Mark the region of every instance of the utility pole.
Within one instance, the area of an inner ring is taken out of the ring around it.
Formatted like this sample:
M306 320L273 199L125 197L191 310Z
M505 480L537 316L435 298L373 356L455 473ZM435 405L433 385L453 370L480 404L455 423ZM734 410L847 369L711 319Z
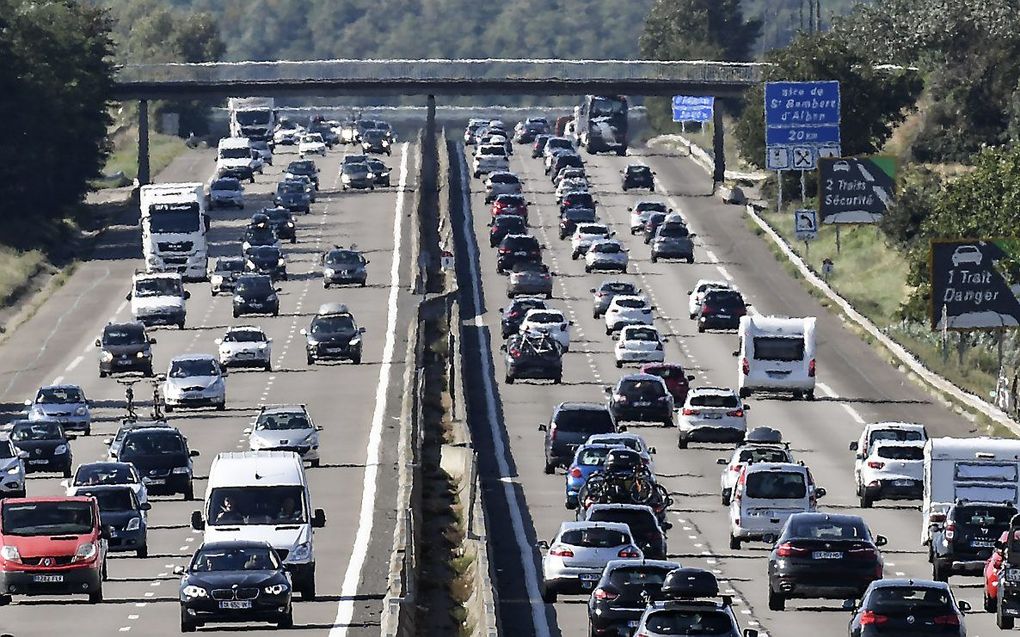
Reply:
M822 30L821 5L821 0L815 0L815 16L816 22L815 31L819 34Z

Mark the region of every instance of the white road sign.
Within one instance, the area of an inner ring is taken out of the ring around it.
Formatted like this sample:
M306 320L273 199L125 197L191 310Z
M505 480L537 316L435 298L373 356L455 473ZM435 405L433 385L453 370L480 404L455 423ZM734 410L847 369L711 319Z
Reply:
M794 211L794 229L797 240L802 241L810 241L817 238L818 226L817 211L812 209L799 209Z
M790 156L788 147L769 147L766 154L767 158L766 166L767 170L786 170L790 169Z

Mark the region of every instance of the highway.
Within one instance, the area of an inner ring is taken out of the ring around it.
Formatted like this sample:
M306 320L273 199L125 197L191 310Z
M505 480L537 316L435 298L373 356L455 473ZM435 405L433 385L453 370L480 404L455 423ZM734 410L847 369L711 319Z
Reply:
M631 275L656 307L655 325L669 337L665 360L682 362L697 378L691 385L736 386L735 335L698 332L687 314L687 292L699 278L731 280L761 314L818 317L818 399L813 402L750 398L749 427L766 425L778 428L829 494L819 502L822 510L862 514L873 531L891 540L883 550L886 576L932 577L925 551L919 542L921 515L910 503L878 502L872 510L859 510L852 479L853 457L847 447L868 421L899 420L926 423L930 435L977 435L975 426L935 400L860 339L852 329L813 298L774 257L765 240L753 234L740 207L726 206L711 196L711 179L688 159L643 154L642 149L631 149L629 157L583 155L600 207L599 213L630 249ZM510 168L523 178L530 207L530 229L546 247L545 261L556 274L552 306L565 310L574 323L561 386L538 380L504 384L498 309L506 304L505 277L495 273L495 251L488 247L488 210L479 180L469 178L467 165L450 186L463 192L461 209L452 211L457 234L457 273L462 296L464 323L464 366L481 372L466 376L469 415L480 467L503 630L507 635L583 635L588 631L586 597L563 595L555 605L540 600L541 556L534 543L551 539L561 523L575 514L565 509L562 469L555 476L543 475L543 433L537 430L560 401L605 401L603 390L629 370L617 370L602 321L591 318L591 289L608 275L584 273L583 261L571 261L569 242L558 240L554 189L527 147L518 146ZM677 449L676 429L632 426L657 449L656 470L676 501L669 514L668 554L685 565L711 569L720 578L724 592L734 596L736 613L742 628L753 628L775 637L816 634L845 635L849 615L838 600L790 600L782 613L767 609L767 546L754 542L730 551L727 512L720 502L718 458L730 455L731 446L696 444L685 450ZM647 161L657 172L657 198L667 193L671 207L685 215L697 239L696 263L650 262L647 245L629 234L627 207L647 194L621 191L620 170L632 161ZM966 617L970 637L997 634L992 614L981 613L981 579L952 577L956 594L977 609ZM452 152L455 167L465 151L458 142Z
M393 537L396 490L396 447L408 330L415 302L410 293L410 219L417 162L416 146L401 143L385 161L393 170L393 188L341 193L338 168L343 146L320 160L322 189L309 215L297 215L298 242L283 244L291 277L282 285L280 317L231 317L230 295L211 297L208 283L191 283L186 329L155 329L155 368L163 372L172 356L189 352L216 353L215 341L230 324L259 324L273 340L273 372L232 370L227 379L227 411L175 411L170 418L202 455L196 459L196 495L203 494L210 463L218 452L248 449L245 429L262 403L305 403L321 432L322 467L308 470L313 506L325 509L328 524L315 535L318 599L294 602L295 631L308 634L377 635ZM124 412L124 388L113 379L99 380L94 342L106 322L131 319L126 300L133 270L142 265L138 224L112 226L100 240L93 255L0 348L0 401L5 421L13 418L40 385L58 382L78 383L95 403L93 436L72 442L75 465L106 458L104 438L114 433ZM187 564L203 536L189 527L190 515L202 502L155 496L149 518L149 558L140 559L131 554L111 554L104 604L89 605L82 595L70 598L18 597L0 612L0 630L21 637L64 635L177 634L180 615L175 566ZM320 303L344 301L366 329L364 363L306 365L302 329L307 326ZM256 184L246 185L246 210L213 210L210 256L239 255L241 231L250 215L271 203L271 193L296 151L283 149ZM370 260L368 285L364 288L322 288L318 257L328 246L356 243ZM207 181L215 168L214 150L188 151L160 175L159 182ZM28 483L28 496L62 494L57 474L31 474ZM245 626L249 635L276 629L272 625ZM136 397L149 398L148 383L136 385ZM237 628L214 625L201 631Z

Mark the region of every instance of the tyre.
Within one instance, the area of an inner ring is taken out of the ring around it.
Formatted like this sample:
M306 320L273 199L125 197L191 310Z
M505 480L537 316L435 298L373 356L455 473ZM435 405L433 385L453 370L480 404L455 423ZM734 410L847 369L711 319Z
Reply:
M653 263L657 263L658 259L657 255L653 253L650 258L651 262Z
M1014 626L1014 618L1005 616L1003 609L1003 605L998 604L996 610L996 623L997 627L1003 630L1011 630Z
M358 355L351 359L354 365L360 365L362 361L362 357L360 353Z
M590 266L586 265L585 268L585 272L587 273L591 273L592 269Z
M216 411L224 411L225 409L225 402L217 404L216 407Z
M139 558L147 558L148 552L147 545L143 545L143 546L136 550L136 556Z
M949 569L942 560L935 558L932 564L932 579L943 582L948 582L950 577Z
M721 504L724 506L729 506L730 504L730 495L724 491L724 492L721 493Z
M324 289L328 289L330 288L330 284L329 282L324 280L323 283L323 287Z
M557 593L554 588L543 581L541 588L541 594L543 602L548 603L556 603L557 599Z
M232 312L233 318L235 318L235 319L239 317L239 314L237 310L235 308Z
M167 413L171 413L174 411L174 407L170 404L169 403L164 406L164 411Z
M177 324L177 325L179 329L183 330L185 326L185 322L183 321L182 321Z
M306 363L309 365L314 365L315 363L315 359L310 355L306 355Z
M744 388L740 388L739 393L740 398L745 398L750 397L751 393L750 389Z
M103 602L103 596L102 585L97 590L88 594L88 600L90 604L97 604Z
M785 598L782 594L775 591L770 586L768 593L768 606L771 611L781 611L785 610Z
M319 468L321 463L321 459L315 459L310 461L310 466L313 468Z
M554 473L555 469L555 464L551 463L547 458L544 465L544 473L550 475Z
M267 363L264 367L264 371L268 372L272 372L273 371L271 363Z
M62 473L64 478L70 478L72 475L72 468L70 464L66 466L65 466Z
M814 401L815 399L815 395L814 390L809 390L811 391L807 391L804 395L804 398L809 401Z
M91 427L87 425L83 432L83 435L87 437L91 435Z
M0 595L0 606L5 606L10 604L13 598L9 595Z
M689 444L688 439L682 435L678 437L678 449L687 449Z
M514 377L508 373L506 374L505 375L505 383L508 384L513 384L514 382Z
M107 377L107 373L101 370L99 372L99 377L101 378L105 378Z
M859 499L861 508L871 508L873 502L872 498L868 496L866 492L861 494Z
M616 360L615 362L616 368L621 369L623 366L623 362L619 360Z
M575 251L576 252L572 252L571 259L573 260L577 260L579 257L579 253Z
M189 501L194 500L194 489L193 484L189 483L184 492L183 497L185 501Z
M704 325L699 323L697 330L699 333L703 333L705 332L705 328Z
M180 627L181 633L191 632L195 632L197 627L196 623L187 616L186 612L182 607L181 612Z
M985 612L997 612L997 607L996 598L993 598L988 595L986 590L983 595L983 608Z
M287 612L277 623L278 628L284 629L288 629L293 628L294 624L293 617L293 611L291 607Z
M296 243L296 237L291 237L290 239L290 243L292 244Z
M688 264L693 264L694 262L694 257L692 256L686 259Z
M312 578L300 591L301 599L304 601L314 601L316 597L316 591L315 582Z
M593 311L592 314L592 318L594 319L598 319L599 317L599 313L595 311Z
M562 376L560 375L561 376L557 376L553 379L553 383L556 384L561 384L562 382Z
M729 540L729 548L732 550L739 550L741 547L741 539L731 534ZM771 591L770 593L770 600L771 598Z

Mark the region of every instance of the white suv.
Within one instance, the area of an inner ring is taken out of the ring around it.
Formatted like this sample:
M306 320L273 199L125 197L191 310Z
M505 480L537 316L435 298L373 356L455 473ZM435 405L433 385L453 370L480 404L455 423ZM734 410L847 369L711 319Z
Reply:
M923 474L924 442L916 441L900 441L878 440L870 448L869 453L862 463L858 475L857 490L862 508L870 508L873 502L884 499L920 499L923 494Z
M647 298L643 296L619 295L614 296L604 314L606 334L610 335L628 325L649 325L653 323L652 307Z
M678 445L681 449L686 448L690 442L739 443L743 441L747 430L746 412L750 407L742 403L736 392L731 389L716 387L699 387L689 391L684 404L679 411L678 425L679 431Z

